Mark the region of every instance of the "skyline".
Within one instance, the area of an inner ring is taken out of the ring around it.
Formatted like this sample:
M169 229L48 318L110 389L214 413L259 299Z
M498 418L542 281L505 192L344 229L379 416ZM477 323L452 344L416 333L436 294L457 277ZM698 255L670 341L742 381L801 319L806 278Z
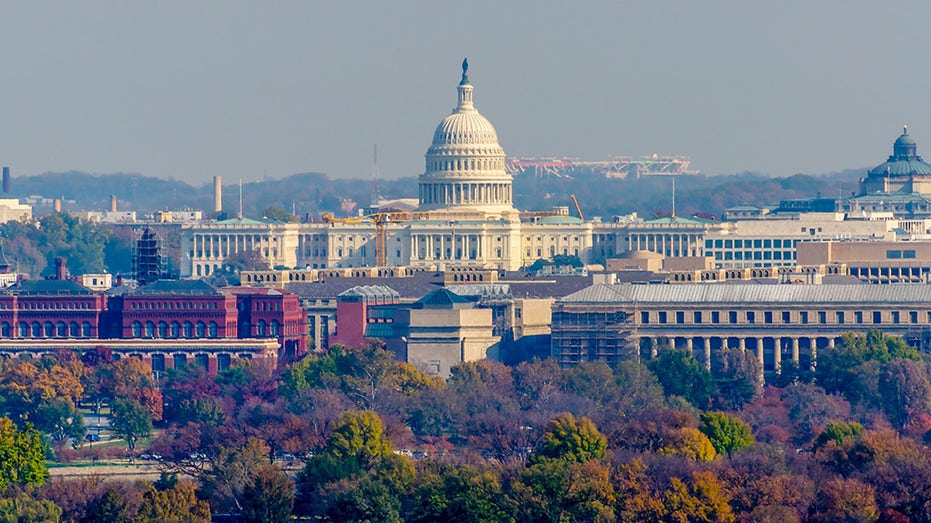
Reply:
M905 123L920 147L931 142L931 108L924 101L931 74L914 60L931 41L921 22L931 16L931 5L906 3L892 7L864 2L789 2L771 6L726 2L664 4L591 2L581 8L552 1L521 5L476 2L465 12L456 4L411 3L367 6L366 11L340 3L281 2L270 6L245 2L111 5L96 2L75 4L11 3L0 8L6 23L0 39L5 91L0 106L0 164L12 166L14 176L73 170L100 173L128 172L205 184L215 175L249 181L317 170L337 179L371 177L373 144L378 144L380 176L392 179L420 174L435 125L453 108L462 59L468 56L476 106L495 126L508 156L571 156L600 161L614 155L685 155L706 175L753 171L775 176L869 167L883 162Z

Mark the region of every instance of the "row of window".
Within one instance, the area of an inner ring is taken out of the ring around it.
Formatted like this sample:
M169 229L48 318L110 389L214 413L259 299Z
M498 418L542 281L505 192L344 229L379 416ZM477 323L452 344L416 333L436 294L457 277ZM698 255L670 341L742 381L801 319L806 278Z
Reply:
M137 338L143 337L150 338L202 338L206 337L215 339L218 335L218 327L217 323L212 321L207 324L201 321L194 323L187 321L183 325L178 322L173 322L169 324L165 322L160 322L156 325L154 322L148 321L144 324L138 320L132 323L132 337Z
M0 302L0 310L88 310L95 309L95 304L86 302L80 303L43 302L34 303L26 302L19 302L15 308L12 306L12 302Z
M735 248L751 248L758 249L763 248L767 249L774 248L795 248L799 240L795 239L705 239L705 249L710 249L715 248L719 249L724 248L728 249Z
M746 260L767 261L778 260L776 261L788 260L792 260L796 259L796 251L706 251L704 256L713 257L717 260Z
M60 338L92 337L92 325L88 322L82 322L80 325L76 322L56 322L58 323L46 322L42 323L36 322L20 322L18 325L18 337L23 338L51 338L55 337ZM13 326L7 322L3 322L0 326L0 337L9 338L13 336Z
M716 324L724 323L733 324L776 324L794 325L801 324L828 324L829 316L833 324L863 324L870 318L872 324L884 324L919 323L921 315L919 311L888 311L887 316L881 311L835 311L831 314L827 311L739 311L692 311L688 313L684 311L669 312L665 311L640 311L640 324L649 324L653 322L660 324L701 324L705 323ZM931 324L931 311L926 311L926 322Z
M130 302L130 310L218 310L218 302L191 302L187 301L179 302L174 302L155 301L151 302Z

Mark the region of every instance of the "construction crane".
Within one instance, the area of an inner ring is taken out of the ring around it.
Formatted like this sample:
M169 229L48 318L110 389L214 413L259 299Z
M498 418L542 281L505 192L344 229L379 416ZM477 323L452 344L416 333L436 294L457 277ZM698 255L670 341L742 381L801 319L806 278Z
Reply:
M356 224L369 223L375 226L375 267L387 267L387 247L388 225L393 222L403 222L419 220L439 220L446 221L453 225L457 223L455 219L466 219L474 217L474 213L463 213L435 211L386 211L349 218L337 218L329 213L323 213L322 220L333 225L338 223L345 224Z
M581 209L578 201L575 195L571 193L570 197L575 206L576 209L579 217L583 222L584 220L584 216Z

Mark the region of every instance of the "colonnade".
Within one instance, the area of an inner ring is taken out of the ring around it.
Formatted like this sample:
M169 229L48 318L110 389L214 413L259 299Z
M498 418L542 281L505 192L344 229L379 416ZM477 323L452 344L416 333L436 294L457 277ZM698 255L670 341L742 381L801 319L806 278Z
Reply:
M817 362L817 349L833 349L839 336L830 335L808 336L791 335L781 336L762 335L758 336L736 336L678 335L680 336L660 337L639 336L641 356L645 358L656 357L658 350L665 344L677 349L685 349L691 351L699 362L711 371L714 362L713 354L717 351L732 348L752 351L766 373L780 374L784 359L792 360L799 368L814 370Z
M481 260L485 258L485 249L482 234L411 234L412 250L412 259L427 260Z
M420 193L419 197L422 204L448 205L470 204L481 205L512 205L512 187L510 182L505 183L421 183L419 187Z
M628 236L628 251L644 250L655 252L670 256L699 256L703 252L701 248L702 234L657 232L658 233L633 233Z
M223 260L233 253L252 250L257 250L267 256L271 242L268 236L244 233L226 234L194 234L192 238L194 255L194 259Z

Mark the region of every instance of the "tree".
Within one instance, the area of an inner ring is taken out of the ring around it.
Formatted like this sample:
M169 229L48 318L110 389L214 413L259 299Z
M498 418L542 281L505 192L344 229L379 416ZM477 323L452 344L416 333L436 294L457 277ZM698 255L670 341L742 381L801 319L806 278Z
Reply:
M280 468L271 464L266 464L258 468L251 473L249 482L244 487L242 496L243 518L244 523L271 523L291 521L291 516L294 499L294 484Z
M0 492L12 485L41 485L48 479L49 474L44 461L46 449L40 433L28 424L21 430L17 428L9 418L0 418Z
M268 270L270 267L265 257L256 249L240 251L231 254L224 260L219 270L214 271L208 279L212 284L221 286L230 285L239 285L241 281L241 275L242 271L255 271Z
M885 365L880 376L878 387L882 407L893 426L900 428L906 426L912 417L919 414L928 414L931 410L931 382L928 377L928 371L924 362L914 361L906 359L897 359Z
M689 351L671 350L661 350L657 357L650 360L647 365L650 371L654 373L667 396L675 395L683 397L690 403L698 408L707 408L714 390L714 385L710 372L701 365Z
M134 400L119 399L114 401L111 407L112 419L111 424L115 432L126 441L130 452L134 451L138 440L149 436L153 430L151 413L138 402Z
M299 217L286 211L279 207L272 206L266 208L263 212L262 216L265 218L282 222L290 222L292 223L300 221Z
M864 434L864 428L860 423L852 422L837 421L828 423L815 442L815 448L819 448L832 441L836 446L841 447L850 438Z
M531 459L531 463L537 463L545 459L556 459L579 463L604 459L607 445L606 439L597 429L590 419L584 417L577 420L571 413L561 413L551 420L543 436L543 441L540 447Z
M752 446L754 441L750 427L737 417L721 412L706 412L701 414L699 430L707 436L718 453L729 455L738 450Z
M5 523L58 523L63 511L53 501L34 499L25 493L20 493L14 497L0 499L0 522Z
M618 500L610 480L608 467L595 461L580 463L567 460L552 459L539 462L525 469L512 487L511 495L517 508L517 521L562 522L575 521L608 522L615 521L614 505Z
M751 351L735 348L730 348L718 351L716 355L717 363L713 376L717 391L717 402L723 408L730 410L740 410L743 406L762 393L762 365Z
M735 518L729 503L729 497L716 476L710 471L693 472L690 484L686 484L679 478L671 478L669 487L664 494L665 521L712 522L734 522Z
M697 429L690 427L682 427L671 434L668 443L657 452L662 455L678 456L695 461L711 461L717 456L717 452L714 446L707 436Z
M170 488L160 489L150 483L145 484L145 489L142 495L142 502L139 509L139 520L144 521L171 523L208 523L212 520L209 506L205 501L197 499L194 485L188 481L175 482Z

